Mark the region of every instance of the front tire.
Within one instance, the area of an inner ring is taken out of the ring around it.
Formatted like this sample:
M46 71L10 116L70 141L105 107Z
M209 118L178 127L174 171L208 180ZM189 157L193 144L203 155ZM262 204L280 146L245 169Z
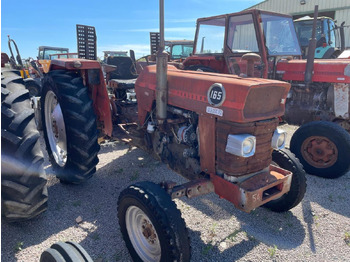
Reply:
M94 262L82 246L77 243L68 241L66 242L60 242L54 243L51 247L47 249L42 253L40 258L40 262Z
M299 204L302 200L305 194L306 190L306 181L305 172L302 165L296 157L287 149L280 150L274 150L272 154L273 163L282 168L292 172L293 173L290 191L279 198L271 201L265 204L264 206L276 212L285 212L291 209Z
M349 159L350 153L350 134L343 128L331 122L321 121L314 121L301 126L293 135L290 144L291 150L300 160L304 167L306 172L310 174L326 178L337 178L348 172L350 168L350 163Z
M51 162L56 172L57 177L64 183L80 184L90 178L96 171L96 166L98 162L98 154L100 147L98 143L98 135L96 123L96 117L94 113L92 101L89 96L87 87L83 85L82 78L75 72L71 72L62 70L50 71L43 81L43 88L41 108L42 122L47 151Z
M2 70L1 75L1 121L1 179L2 213L9 222L16 222L30 219L44 212L47 208L47 200L48 196L47 187L47 178L43 166L44 160L39 141L40 134L37 130L34 118L34 112L31 106L28 92L25 88L23 80L18 72Z
M170 197L160 186L150 182L141 182L130 186L121 192L118 201L118 215L121 231L125 242L130 254L134 261L189 261L191 254L190 243L186 226L180 212Z

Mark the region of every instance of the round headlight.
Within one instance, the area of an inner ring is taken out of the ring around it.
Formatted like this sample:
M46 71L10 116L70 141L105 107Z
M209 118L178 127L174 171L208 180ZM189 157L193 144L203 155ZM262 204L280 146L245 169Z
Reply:
M242 150L243 148L243 154L250 154L252 151L254 147L254 143L253 139L249 138L248 138L244 140L243 143L242 148L243 146Z

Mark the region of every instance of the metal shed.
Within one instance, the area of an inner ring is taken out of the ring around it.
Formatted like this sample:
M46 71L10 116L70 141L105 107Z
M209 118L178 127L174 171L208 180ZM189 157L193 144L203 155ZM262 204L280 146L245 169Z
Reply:
M319 6L319 16L327 16L332 18L337 21L337 24L340 25L344 20L346 25L345 32L345 45L347 49L350 49L350 0L266 0L247 9L261 9L276 12L288 14L292 15L294 19L300 18L300 17L308 15L311 17L313 16L314 6L317 5Z

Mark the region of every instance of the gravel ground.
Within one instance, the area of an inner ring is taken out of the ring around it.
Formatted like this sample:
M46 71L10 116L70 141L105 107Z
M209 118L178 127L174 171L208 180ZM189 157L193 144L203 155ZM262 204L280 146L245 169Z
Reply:
M225 200L221 200L213 193L190 200L185 198L175 201L188 227L192 246L192 261L350 261L350 172L336 180L328 180L308 175L308 185L306 194L301 204L287 213L275 213L260 207L249 214L236 210L233 205ZM5 262L20 261L25 262L38 261L42 252L55 242L71 240L80 243L95 261L101 262L110 261L131 261L130 257L121 236L117 219L117 200L120 192L129 185L138 181L149 180L157 183L163 180L172 180L182 184L186 180L149 156L143 151L120 142L103 144L99 155L100 161L96 175L83 185L75 186L61 184L54 176L49 162L45 160L46 171L49 176L49 209L37 219L19 224L9 224L2 220L1 231L1 261ZM284 126L291 134L297 127ZM84 222L77 224L75 219L80 216Z

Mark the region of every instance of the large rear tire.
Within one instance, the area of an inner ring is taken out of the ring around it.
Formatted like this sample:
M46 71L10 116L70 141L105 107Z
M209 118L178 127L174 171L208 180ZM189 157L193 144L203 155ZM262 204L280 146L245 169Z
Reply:
M34 112L30 105L29 92L25 88L23 80L18 72L11 70L8 71L2 70L1 75L1 98L2 102L1 109L1 179L2 212L5 218L11 222L16 222L30 219L44 212L47 208L47 180L43 165L44 160L39 141L40 134L37 130L34 118Z
M83 83L82 78L77 73L63 70L50 71L45 77L43 81L43 89L41 103L41 107L42 123L47 151L51 162L56 172L57 177L63 182L77 184L81 183L92 177L96 170L96 166L98 162L98 154L100 147L98 143L98 133L96 123L96 117L93 108L93 103L88 93L88 89Z
M191 251L187 228L180 212L171 198L160 186L150 182L140 182L127 188L121 192L118 201L118 215L121 231L125 242L130 254L134 261L190 261Z
M305 194L306 190L306 179L305 172L302 165L296 157L287 149L280 150L274 150L272 154L273 164L274 164L293 173L290 191L279 198L271 201L265 204L264 207L268 208L276 212L285 212L291 209L299 204L302 200Z
M323 121L314 121L301 126L294 134L291 139L290 148L293 153L299 158L304 167L306 172L310 174L326 178L336 178L341 176L348 172L350 168L350 163L349 159L350 153L350 135L346 130L334 123Z

